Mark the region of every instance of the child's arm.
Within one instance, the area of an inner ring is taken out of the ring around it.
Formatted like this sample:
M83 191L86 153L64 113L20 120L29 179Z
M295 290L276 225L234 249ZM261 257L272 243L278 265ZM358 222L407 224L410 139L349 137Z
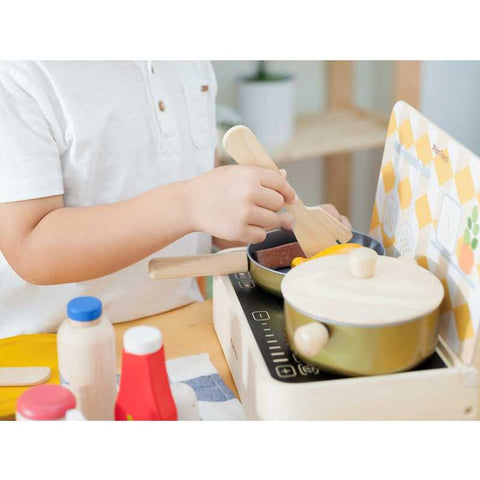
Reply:
M38 284L54 284L83 281L103 276L124 268L152 254L186 234L196 231L201 231L226 240L249 242L258 242L264 239L266 230L282 227L291 228L293 219L289 213L278 213L285 201L294 202L295 192L282 175L262 168L243 166L230 166L215 169L191 180L163 186L126 201L95 207L65 207L61 196L0 204L0 249L13 269L28 282Z

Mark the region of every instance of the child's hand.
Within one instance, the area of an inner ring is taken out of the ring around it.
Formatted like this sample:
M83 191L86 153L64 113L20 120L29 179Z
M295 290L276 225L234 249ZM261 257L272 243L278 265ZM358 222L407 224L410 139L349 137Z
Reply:
M192 222L196 231L201 231L226 240L256 243L263 241L266 236L266 231L278 228L292 229L294 225L294 218L288 212L276 213L283 208L285 202L292 203L296 200L296 193L287 181L283 174L275 172L262 168L250 166L227 166L215 169L199 176L190 181L189 189L191 208Z

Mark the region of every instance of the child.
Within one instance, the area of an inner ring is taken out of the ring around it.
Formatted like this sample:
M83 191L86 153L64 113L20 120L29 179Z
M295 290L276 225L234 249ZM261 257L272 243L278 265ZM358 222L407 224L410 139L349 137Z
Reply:
M196 283L191 279L152 281L147 272L147 262L153 256L191 255L210 252L212 235L225 247L225 241L258 242L264 240L266 230L293 227L291 214L278 212L286 202L293 202L296 194L283 175L256 167L230 166L213 169L216 142L215 107L216 82L209 62L143 62L0 62L0 251L0 337L56 330L65 316L65 305L73 296L94 295L102 299L107 316L114 323L154 314L200 299Z

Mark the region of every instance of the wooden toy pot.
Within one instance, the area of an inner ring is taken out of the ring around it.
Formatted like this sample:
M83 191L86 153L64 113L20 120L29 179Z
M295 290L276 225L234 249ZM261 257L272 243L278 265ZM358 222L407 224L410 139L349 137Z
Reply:
M439 307L444 295L442 284L433 274L418 266L414 260L378 256L370 249L360 248L347 255L320 258L303 264L290 271L285 277L281 285L284 301L286 338L295 354L304 361L325 370L351 376L387 374L411 369L433 353L438 342Z

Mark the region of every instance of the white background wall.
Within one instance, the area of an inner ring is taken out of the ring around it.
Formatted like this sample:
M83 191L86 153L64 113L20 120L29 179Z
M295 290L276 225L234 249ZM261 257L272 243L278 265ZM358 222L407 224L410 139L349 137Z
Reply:
M475 153L480 156L480 61L429 61L422 64L421 105L420 110L435 123Z
M427 62L422 63L421 98L421 112L476 153L480 154L480 137L478 133L480 124L480 62ZM389 61L356 61L354 76L355 82L354 97L357 105L388 117L392 107L393 63ZM353 156L353 173L350 186L351 194L350 217L355 228L366 231L369 225L382 150L358 152ZM281 61L270 63L270 68L275 71L293 74L297 80L297 113L306 113L325 109L327 95L326 66L324 62L314 61ZM316 204L328 201L323 194L323 165L321 159L312 159L290 165L286 164L291 182L307 204ZM217 103L236 107L235 80L239 76L251 74L255 67L255 62L247 61L217 61L213 63L219 85Z

